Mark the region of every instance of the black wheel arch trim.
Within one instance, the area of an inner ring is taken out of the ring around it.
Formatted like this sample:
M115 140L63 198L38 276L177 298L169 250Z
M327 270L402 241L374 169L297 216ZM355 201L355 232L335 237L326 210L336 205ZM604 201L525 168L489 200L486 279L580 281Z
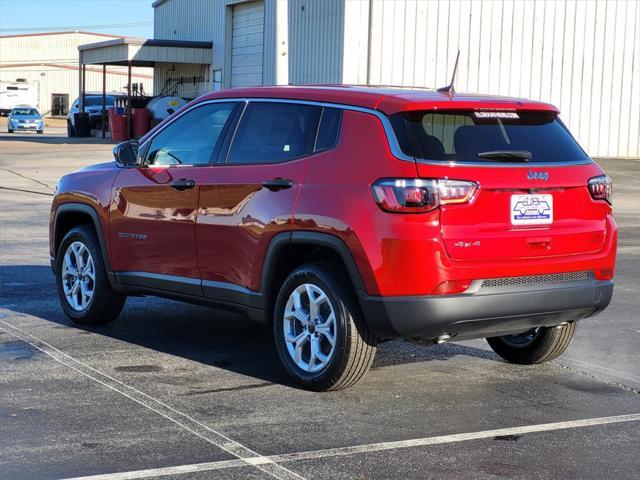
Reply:
M91 219L97 236L101 253L107 276L112 286L115 282L115 276L111 265L102 227L98 214L92 206L81 203L64 203L58 206L55 213L53 231L53 239L52 237L54 255L57 256L59 245L58 238L62 239L63 237L58 235L58 231L59 225L58 221L60 216L67 213L80 213L88 215Z
M262 296L266 296L271 281L274 277L274 273L278 264L278 257L282 251L292 245L299 244L307 244L329 248L337 253L343 262L346 268L353 285L360 298L365 292L365 287L359 270L349 249L342 239L334 235L320 232L300 231L289 231L280 233L274 236L269 245L266 253L262 271L260 287Z

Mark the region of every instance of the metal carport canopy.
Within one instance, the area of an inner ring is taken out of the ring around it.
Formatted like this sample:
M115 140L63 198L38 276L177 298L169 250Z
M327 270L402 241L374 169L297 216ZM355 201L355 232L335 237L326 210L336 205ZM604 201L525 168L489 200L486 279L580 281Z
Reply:
M151 67L158 62L196 64L212 64L212 42L152 39L134 38L119 38L111 40L83 45L79 46L81 64L121 65L126 66Z
M121 38L79 46L79 60L80 112L84 113L85 101L85 64L94 65L98 64L103 66L102 119L101 123L102 137L105 137L105 112L106 103L105 82L107 65L128 66L127 97L127 130L129 138L131 138L131 67L153 67L155 63L175 63L212 65L212 42L173 40L134 38Z

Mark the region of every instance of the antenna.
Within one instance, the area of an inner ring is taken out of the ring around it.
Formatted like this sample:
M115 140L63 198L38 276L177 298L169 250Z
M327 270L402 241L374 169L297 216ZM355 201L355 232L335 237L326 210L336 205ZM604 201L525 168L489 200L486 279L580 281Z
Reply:
M460 50L458 50L456 58L452 76L450 84L444 87L438 88L437 91L442 93L446 93L450 96L452 96L455 92L454 87L454 83L457 71L459 58L460 54Z

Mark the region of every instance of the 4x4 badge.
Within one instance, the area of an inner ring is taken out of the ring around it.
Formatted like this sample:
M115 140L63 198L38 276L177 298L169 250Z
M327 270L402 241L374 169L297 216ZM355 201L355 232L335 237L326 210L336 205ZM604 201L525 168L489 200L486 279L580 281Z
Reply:
M535 171L529 170L528 172L527 179L532 180L542 180L547 181L549 178L549 173L545 171Z

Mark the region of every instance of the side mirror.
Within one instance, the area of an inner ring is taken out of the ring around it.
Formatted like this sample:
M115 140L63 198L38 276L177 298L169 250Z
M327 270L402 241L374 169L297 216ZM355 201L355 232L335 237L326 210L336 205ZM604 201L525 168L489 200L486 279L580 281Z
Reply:
M114 147L113 150L114 157L118 166L123 167L136 166L138 162L139 142L131 140L133 141L127 141L119 144Z

